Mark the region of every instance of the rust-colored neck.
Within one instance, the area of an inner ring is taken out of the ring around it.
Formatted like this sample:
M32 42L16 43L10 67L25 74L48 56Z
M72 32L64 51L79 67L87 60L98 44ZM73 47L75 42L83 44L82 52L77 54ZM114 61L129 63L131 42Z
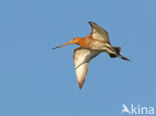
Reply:
M82 47L85 48L89 48L89 47L91 40L89 37L90 36L85 36L87 37L80 38L77 44Z

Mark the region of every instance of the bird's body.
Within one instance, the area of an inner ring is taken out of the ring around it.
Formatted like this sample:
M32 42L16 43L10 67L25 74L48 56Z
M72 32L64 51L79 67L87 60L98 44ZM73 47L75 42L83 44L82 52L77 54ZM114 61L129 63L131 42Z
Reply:
M60 46L56 47L57 48L70 44L76 44L80 46L80 47L74 50L74 60L75 68L77 79L79 86L80 90L81 89L85 80L85 78L87 74L88 68L88 64L91 60L92 59L102 52L104 52L108 53L111 58L115 58L118 57L124 60L125 60L129 61L129 59L121 55L120 54L121 49L120 47L116 47L112 46L109 40L109 36L106 30L105 30L95 23L93 22L89 22L90 26L91 24L92 29L91 33L87 36L82 38L78 37L74 38L69 42Z
M92 49L93 50L97 50L106 51L106 47L111 47L109 44L103 41L94 39L93 40L92 36L87 36L78 40L80 40L81 41L77 43L80 47L85 48Z

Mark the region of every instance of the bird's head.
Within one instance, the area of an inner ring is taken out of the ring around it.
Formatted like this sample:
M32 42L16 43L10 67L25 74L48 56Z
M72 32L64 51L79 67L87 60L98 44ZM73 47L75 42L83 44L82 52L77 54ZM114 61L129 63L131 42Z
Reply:
M74 38L70 41L64 44L57 47L53 48L54 49L65 46L71 44L78 44L80 42L81 38L79 37L75 37L77 38Z
M75 44L79 43L81 39L80 37L76 37L72 39L71 42L73 42Z

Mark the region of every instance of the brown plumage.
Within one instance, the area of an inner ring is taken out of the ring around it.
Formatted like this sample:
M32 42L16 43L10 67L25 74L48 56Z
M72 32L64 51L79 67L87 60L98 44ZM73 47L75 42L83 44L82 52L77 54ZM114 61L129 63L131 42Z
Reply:
M92 29L91 33L87 36L82 38L78 37L74 38L69 42L60 46L53 48L54 49L67 45L72 44L76 44L80 46L80 47L75 49L74 52L74 57L73 55L74 60L75 70L77 79L79 86L80 90L82 88L87 74L88 69L88 65L91 60L92 59L102 52L104 52L108 53L111 58L115 58L118 57L124 60L129 61L130 61L127 57L123 56L120 54L121 48L116 46L112 46L110 42L108 32L95 23L93 22L89 22L90 25Z

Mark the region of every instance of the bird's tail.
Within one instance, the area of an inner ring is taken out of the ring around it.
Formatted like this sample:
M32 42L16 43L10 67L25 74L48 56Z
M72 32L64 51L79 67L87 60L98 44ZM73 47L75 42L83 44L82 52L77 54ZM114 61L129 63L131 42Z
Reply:
M131 60L126 57L121 55L118 56L118 57L124 60L129 61Z
M116 52L118 54L113 54L109 53L109 55L111 58L115 58L118 57L124 60L129 61L130 61L127 57L120 55L121 47L112 46L114 47L113 48Z

